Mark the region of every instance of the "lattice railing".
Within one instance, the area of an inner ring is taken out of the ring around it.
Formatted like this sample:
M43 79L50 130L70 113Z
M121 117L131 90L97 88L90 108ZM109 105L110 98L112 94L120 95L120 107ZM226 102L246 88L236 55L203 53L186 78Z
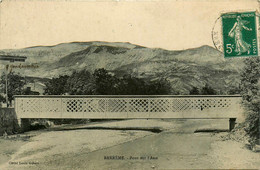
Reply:
M15 96L15 107L20 116L29 115L31 116L39 114L43 115L43 114L52 116L58 113L56 117L59 117L66 113L68 116L68 113L82 113L86 115L91 113L95 114L96 113L104 113L104 116L108 117L109 113L128 113L128 118L131 113L180 113L191 112L210 113L222 111L224 110L226 114L230 112L235 112L240 109L240 105L241 97L237 96Z

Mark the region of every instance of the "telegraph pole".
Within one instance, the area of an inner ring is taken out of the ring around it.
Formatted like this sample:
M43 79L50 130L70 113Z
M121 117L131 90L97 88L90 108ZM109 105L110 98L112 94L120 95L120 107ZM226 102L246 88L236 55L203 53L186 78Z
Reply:
M8 68L6 68L5 78L6 76L5 80L5 84L6 94L6 103L7 107L9 107L8 102L8 87L7 89L8 83L8 79L7 81L8 77Z

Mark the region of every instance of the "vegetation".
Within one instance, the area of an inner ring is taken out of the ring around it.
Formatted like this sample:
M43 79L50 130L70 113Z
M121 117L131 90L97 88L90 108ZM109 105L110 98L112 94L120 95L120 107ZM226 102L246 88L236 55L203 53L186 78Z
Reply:
M60 95L65 94L65 85L69 77L70 76L60 76L57 78L53 78L44 85L46 85L45 94Z
M98 69L94 71L94 75L93 73L95 87L94 94L101 95L111 95L120 94L119 91L119 84L120 80L116 76L112 76L112 75L108 73L108 71L102 68L103 69Z
M103 69L98 69L92 74L86 70L82 70L78 72L74 72L69 76L61 76L57 78L54 78L47 82L46 85L45 94L54 95L60 94L83 95L156 95L171 94L171 86L169 82L165 79L160 79L153 81L141 79L127 75L120 77L110 74L107 70Z
M190 91L190 95L199 95L200 93L199 88L195 87L193 87Z
M239 83L239 86L235 87L232 87L230 90L229 88L228 95L239 95L241 92L241 88Z
M260 60L259 56L254 58L248 58L244 61L246 65L242 73L241 86L241 94L243 98L243 104L246 110L246 114L245 129L250 138L250 141L249 141L251 145L255 145L259 139L260 136L259 131L259 125L260 105Z
M2 95L0 95L0 103L3 102L5 102L5 97Z
M215 90L207 84L202 88L201 93L203 95L216 95L217 94Z
M200 88L194 87L190 90L190 95L216 95L217 93L212 87L207 84L205 86L201 88L201 90L198 89Z
M7 87L8 101L11 106L12 102L13 98L14 100L14 95L24 94L23 93L23 88L25 84L25 80L24 77L20 76L20 75L13 72L10 72L7 76ZM4 91L5 91L6 87L6 73L3 73L0 80L1 86L1 90Z

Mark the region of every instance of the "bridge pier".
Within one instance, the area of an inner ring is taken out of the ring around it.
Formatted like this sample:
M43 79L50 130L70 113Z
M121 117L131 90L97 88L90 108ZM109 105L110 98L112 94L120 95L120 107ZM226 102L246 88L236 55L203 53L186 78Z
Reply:
M229 131L232 131L234 129L236 122L236 118L230 118L229 121Z
M19 131L21 132L25 132L29 130L30 130L30 124L29 119L20 119L22 118L18 119Z

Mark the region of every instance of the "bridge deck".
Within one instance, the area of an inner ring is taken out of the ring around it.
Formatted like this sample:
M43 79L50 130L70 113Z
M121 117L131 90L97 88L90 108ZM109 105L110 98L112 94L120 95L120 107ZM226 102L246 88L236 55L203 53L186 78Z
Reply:
M78 95L50 96L51 95L43 96L36 96L32 95L28 96L15 96L15 108L18 118L53 118L62 119L71 118L79 119L83 118L90 119L112 119L142 118L236 118L238 114L242 112L241 103L241 96L220 95L200 96L201 95L191 96L174 96L170 95L156 96L123 96L119 95L115 96L88 96L84 95L76 96Z

